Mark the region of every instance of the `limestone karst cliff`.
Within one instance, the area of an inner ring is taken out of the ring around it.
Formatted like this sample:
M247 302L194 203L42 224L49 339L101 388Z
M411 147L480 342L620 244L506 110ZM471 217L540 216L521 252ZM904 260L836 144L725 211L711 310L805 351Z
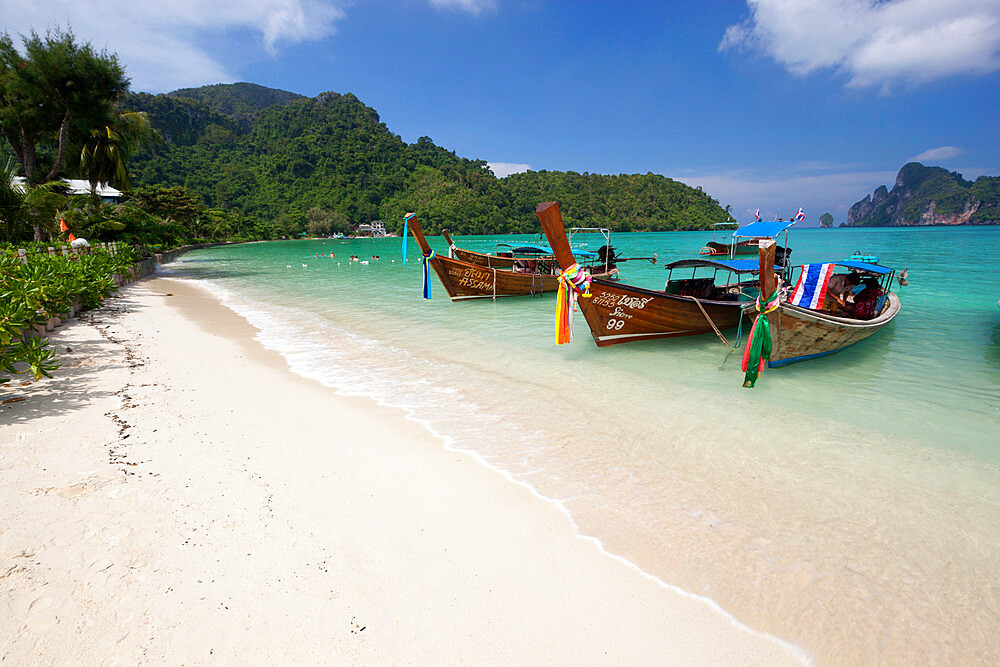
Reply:
M964 179L961 174L938 167L928 167L916 162L905 164L899 172L892 190L883 185L850 208L847 226L890 226L1000 224L1000 178L982 176L971 182Z

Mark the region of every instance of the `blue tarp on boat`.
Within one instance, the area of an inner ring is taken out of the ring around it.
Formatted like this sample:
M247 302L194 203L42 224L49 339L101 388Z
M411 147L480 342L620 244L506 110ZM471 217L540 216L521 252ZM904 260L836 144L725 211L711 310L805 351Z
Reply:
M548 246L533 245L527 244L525 245L511 246L511 251L516 254L536 254L553 255L554 251ZM578 248L571 248L572 253L576 256L585 257L596 257L598 253Z
M894 270L893 269L879 265L857 261L847 260L843 260L845 261L833 262L836 265L858 270L882 275L890 273Z
M753 222L734 231L732 235L734 238L757 237L764 237L773 238L786 229L795 224L795 221L765 221L761 220Z
M665 265L665 269L670 270L688 267L699 267L703 266L713 268L732 271L737 273L754 272L759 272L759 261L756 259L721 259L717 260L699 259L690 259L686 260L681 260Z

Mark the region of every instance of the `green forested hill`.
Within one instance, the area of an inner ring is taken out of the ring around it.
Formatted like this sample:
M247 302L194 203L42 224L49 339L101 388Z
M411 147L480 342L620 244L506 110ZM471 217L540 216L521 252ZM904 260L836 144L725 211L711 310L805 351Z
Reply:
M540 201L559 200L567 223L582 226L607 226L619 231L697 229L726 219L727 214L712 197L698 190L659 175L606 175L540 171L495 178L484 161L461 158L424 137L409 145L380 122L378 114L351 94L326 93L308 98L247 83L180 90L166 95L131 95L124 106L147 112L166 140L131 161L135 184L181 185L203 198L209 207L241 209L242 213L304 225L306 211L315 208L342 214L353 224L382 218L390 230L400 230L404 213L416 210L431 234L445 227L457 233L484 233L538 231L534 210Z
M194 144L201 140L205 142L216 140L221 132L233 137L241 131L238 125L232 118L212 110L203 104L180 102L164 95L152 95L145 93L137 93L128 95L124 106L130 110L143 111L148 113L165 142L170 145L187 146Z
M273 89L253 83L236 83L234 84L218 84L194 88L179 89L167 94L169 97L191 99L201 103L213 111L231 118L244 129L249 129L256 115L261 111L272 106L281 105L306 97L299 94L277 89Z

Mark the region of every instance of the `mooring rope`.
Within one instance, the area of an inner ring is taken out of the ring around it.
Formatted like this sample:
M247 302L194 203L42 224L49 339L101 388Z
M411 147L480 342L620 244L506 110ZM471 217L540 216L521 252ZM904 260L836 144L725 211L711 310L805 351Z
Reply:
M712 319L708 314L700 302L700 300L695 297L688 295L681 295L683 296L695 302L695 303L724 345L728 347L730 346L729 341L725 338Z

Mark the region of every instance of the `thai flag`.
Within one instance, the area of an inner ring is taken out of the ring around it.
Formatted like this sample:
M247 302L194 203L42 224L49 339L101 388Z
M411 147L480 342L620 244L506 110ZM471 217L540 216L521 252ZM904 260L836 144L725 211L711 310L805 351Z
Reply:
M802 270L789 303L793 305L816 310L821 309L826 296L828 284L836 264L804 264Z
M804 212L802 208L800 207L798 211L795 215L793 219L796 221L800 221L805 220L806 217Z
M758 208L755 213L755 220L759 221L761 220L760 215L760 209Z

